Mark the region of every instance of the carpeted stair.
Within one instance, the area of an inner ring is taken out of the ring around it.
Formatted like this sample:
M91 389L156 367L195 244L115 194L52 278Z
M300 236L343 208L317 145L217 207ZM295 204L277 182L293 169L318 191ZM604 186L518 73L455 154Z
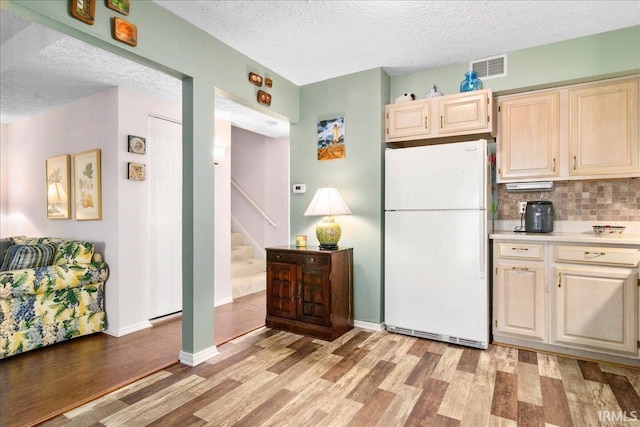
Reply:
M254 251L253 247L242 243L244 238L243 233L231 232L231 269L232 291L232 298L236 298L266 289L266 264L264 259L258 259L253 257Z

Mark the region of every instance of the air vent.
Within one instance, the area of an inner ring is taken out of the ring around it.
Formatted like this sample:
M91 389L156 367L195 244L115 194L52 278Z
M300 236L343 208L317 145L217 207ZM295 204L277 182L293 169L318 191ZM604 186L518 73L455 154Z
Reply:
M498 56L476 60L470 62L470 69L476 71L479 78L483 79L487 79L499 77L507 77L507 59L506 54Z

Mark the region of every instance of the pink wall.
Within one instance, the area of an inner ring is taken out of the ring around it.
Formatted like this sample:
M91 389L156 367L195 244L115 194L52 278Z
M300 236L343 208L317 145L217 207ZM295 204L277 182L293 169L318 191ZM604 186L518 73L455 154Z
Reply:
M254 201L263 210L277 223L278 227L273 227L256 212L236 190L231 191L231 210L234 217L245 229L262 249L270 246L285 245L289 243L289 138L273 139L236 127L232 128L231 162L232 166L231 177Z

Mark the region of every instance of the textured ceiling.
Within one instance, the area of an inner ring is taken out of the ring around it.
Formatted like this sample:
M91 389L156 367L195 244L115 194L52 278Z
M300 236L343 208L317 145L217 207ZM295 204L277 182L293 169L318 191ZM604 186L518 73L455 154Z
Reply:
M391 76L492 56L531 47L640 24L640 1L357 1L205 1L155 0L155 2L296 84L301 85L382 66Z
M640 24L640 1L312 1L214 1L154 0L157 4L182 17L220 40L298 85L302 85L381 66L392 76L491 56L525 48L612 30ZM74 101L117 85L126 87L167 100L178 101L181 96L180 81L36 24L31 24L1 9L0 35L1 41L0 122L6 123ZM242 128L273 137L288 136L289 124L222 98L216 98L216 115Z

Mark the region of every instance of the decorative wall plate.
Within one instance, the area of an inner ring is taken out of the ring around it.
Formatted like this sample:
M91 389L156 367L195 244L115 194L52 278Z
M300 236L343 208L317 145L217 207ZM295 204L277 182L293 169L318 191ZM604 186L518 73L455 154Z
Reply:
M133 153L140 154L145 154L146 150L146 139L141 137L130 135L128 137L128 151Z

